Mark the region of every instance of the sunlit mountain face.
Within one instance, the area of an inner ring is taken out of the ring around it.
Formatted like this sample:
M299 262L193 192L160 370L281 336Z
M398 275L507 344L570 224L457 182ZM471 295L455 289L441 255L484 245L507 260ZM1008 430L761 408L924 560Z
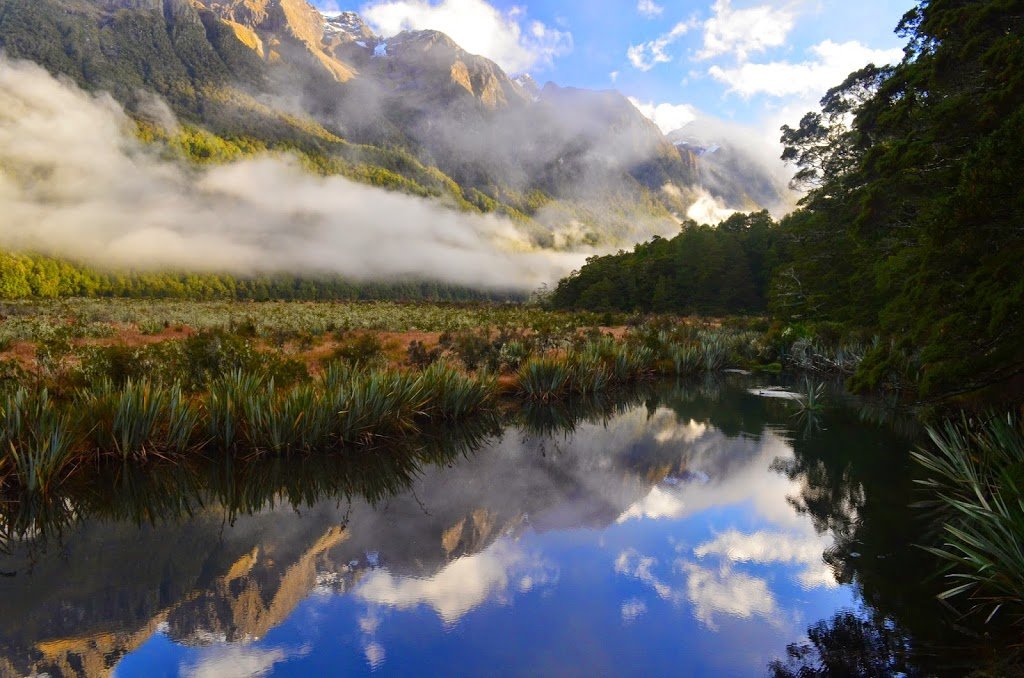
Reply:
M952 632L931 593L920 585L920 551L905 543L918 518L909 511L910 470L891 460L912 444L906 433L861 421L852 406L835 406L813 422L793 419L784 401L757 397L741 382L712 381L654 389L613 402L579 403L575 408L527 410L488 430L449 433L432 444L306 468L278 464L169 470L111 480L112 497L70 495L32 515L5 515L5 555L0 558L0 650L4 675L309 675L313 673L410 673L422 668L459 673L629 674L754 675L791 670L791 649L807 663L837 647L806 646L809 628L851 656L887 670L951 660L935 652Z

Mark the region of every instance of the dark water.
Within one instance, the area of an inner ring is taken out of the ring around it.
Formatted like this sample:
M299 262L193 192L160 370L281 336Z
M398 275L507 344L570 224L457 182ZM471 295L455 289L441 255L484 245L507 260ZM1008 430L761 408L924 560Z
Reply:
M895 425L883 412L832 399L831 408L812 420L795 417L792 403L749 395L750 380L737 378L662 388L618 402L584 404L572 411L537 408L516 413L494 430L452 432L423 449L389 451L346 460L269 463L243 468L221 465L112 475L54 504L9 509L4 519L6 553L0 559L0 674L158 676L381 675L762 675L805 669L804 675L958 674L984 659L993 642L971 636L935 598L934 561L912 545L928 526L908 505L915 499L908 450L915 444L913 427Z

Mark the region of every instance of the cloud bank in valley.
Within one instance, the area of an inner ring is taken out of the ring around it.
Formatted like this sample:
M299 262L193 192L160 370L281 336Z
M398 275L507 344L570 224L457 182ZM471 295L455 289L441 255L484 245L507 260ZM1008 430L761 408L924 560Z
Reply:
M286 157L265 157L204 169L190 169L160 158L133 137L129 118L108 95L93 96L56 79L36 65L3 59L0 68L0 247L53 254L102 266L141 269L169 268L242 274L268 272L341 274L356 279L425 278L478 287L528 289L555 279L582 263L582 255L536 251L510 221L491 216L464 214L421 199L356 184L344 178L312 176Z

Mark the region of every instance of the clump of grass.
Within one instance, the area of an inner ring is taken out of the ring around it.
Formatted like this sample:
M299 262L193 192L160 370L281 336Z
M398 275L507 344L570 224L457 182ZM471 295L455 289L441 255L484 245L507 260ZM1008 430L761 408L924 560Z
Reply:
M809 376L805 376L804 380L803 387L799 392L796 401L799 406L799 412L804 413L813 412L811 413L821 412L824 408L824 404L825 384L813 379Z
M77 405L89 427L86 438L94 449L116 455L123 459L144 459L150 455L165 456L185 453L194 447L194 439L199 423L200 413L184 395L178 383L168 387L145 379L136 381L130 379L120 389L109 380L102 381L92 389L80 392Z
M422 383L413 375L389 371L333 370L329 369L325 375L326 399L336 417L333 430L339 445L371 445L384 438L396 437L414 432L416 428L415 417L424 412L429 402L429 398Z
M601 393L609 388L611 384L611 376L599 352L594 350L586 350L571 357L571 384L573 392L585 395Z
M519 369L517 376L517 385L520 392L530 400L548 401L552 399L563 397L571 391L572 369L567 361L551 357L537 357L529 360Z
M251 440L250 414L254 408L259 408L259 400L264 394L264 376L257 373L235 370L211 383L205 399L206 427L208 436L214 445L223 451L233 450Z
M703 356L700 350L696 347L691 345L685 346L672 346L670 353L673 366L677 376L687 376L699 373L703 368Z
M931 477L918 482L934 496L921 505L940 508L944 544L926 549L947 563L946 576L952 585L939 596L944 599L968 595L975 609L987 611L989 620L1004 607L1014 607L1019 622L1024 620L1024 430L1024 423L1015 415L991 416L981 421L972 421L964 417L958 424L948 420L940 427L927 429L934 446L914 453L914 458Z
M715 372L720 371L726 367L728 363L730 353L728 344L720 334L705 333L700 337L701 343L701 350L704 369L709 372Z
M427 403L423 410L428 416L437 417L447 420L461 420L480 412L491 402L496 390L496 383L494 379L486 377L480 378L472 378L460 372L456 369L442 362L437 362L426 369L419 377L419 381L427 397Z
M69 415L55 407L47 391L32 392L22 388L0 398L0 484L6 484L12 478L22 490L31 494L47 494L65 477L73 460L74 427Z

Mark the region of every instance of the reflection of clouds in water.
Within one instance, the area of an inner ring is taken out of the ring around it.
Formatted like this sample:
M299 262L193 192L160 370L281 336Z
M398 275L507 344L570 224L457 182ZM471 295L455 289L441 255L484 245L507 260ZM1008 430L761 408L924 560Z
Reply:
M761 516L777 524L795 526L804 525L808 521L794 512L786 497L799 492L800 485L777 473L768 470L777 458L790 459L794 453L788 441L768 429L759 437L729 437L716 428L691 422L678 422L671 410L659 410L651 420L651 434L656 440L677 441L682 466L691 473L706 478L707 482L683 482L674 486L663 484L655 486L649 494L632 505L620 516L619 523L632 519L683 518L713 507L752 502Z
M383 569L370 571L353 592L358 597L372 605L358 621L364 635L363 650L370 668L375 671L384 663L386 656L385 648L374 638L381 624L380 609L385 608L407 610L423 605L433 608L447 626L454 626L464 615L488 601L506 603L510 590L515 589L522 593L558 582L558 570L535 554L528 554L515 541L503 537L481 552L454 560L433 576L425 578L397 577Z
M621 616L624 623L631 623L635 621L646 613L647 607L645 603L639 599L633 598L622 604L621 611Z
M756 616L770 617L776 614L777 608L774 597L769 589L765 580L735 571L730 566L726 565L717 570L704 568L694 563L679 560L676 567L685 574L687 599L693 607L695 617L711 629L716 629L715 618L724 615L746 619Z
M306 647L295 650L288 650L284 648L261 648L243 645L221 645L203 649L194 663L181 667L181 675L191 678L255 678L268 675L275 665L290 658L305 656L311 649Z
M685 510L685 504L678 488L655 486L647 496L632 505L618 517L617 522L622 523L635 519L649 519L656 520L666 518L680 518Z
M364 654L371 669L375 671L382 666L386 658L386 653L383 646L378 642L374 641L370 641L364 644Z
M777 563L804 565L805 569L797 575L798 581L806 588L826 587L834 588L838 585L833 572L823 560L823 553L830 545L831 539L823 535L808 534L802 535L762 530L751 534L744 534L733 528L694 549L694 554L702 559L710 555L716 555L734 562L748 562L764 564Z
M685 577L685 585L677 589L654 573L659 561L654 557L642 555L634 549L627 549L618 555L615 562L616 573L636 579L647 586L661 599L674 604L679 604L686 600L692 605L695 617L709 628L716 630L715 618L724 615L745 619L755 616L770 617L777 612L776 601L765 580L735 571L727 563L718 570L708 569L681 559L676 561L674 570ZM623 604L621 613L624 621L632 621L646 610L646 605L636 598Z
M467 613L490 599L504 600L513 580L520 591L527 591L542 584L551 583L557 579L557 572L537 557L526 554L516 543L508 539L501 539L479 553L460 558L448 564L433 576L426 578L396 577L384 569L371 571L360 583L355 592L358 597L368 602L404 610L423 605L431 606L447 625L455 624Z
M619 554L615 563L615 572L631 577L640 581L653 589L660 598L670 601L678 600L678 595L670 586L659 579L653 571L658 562L655 558L641 555L634 549L628 549Z
M620 514L618 524L634 520L680 520L717 507L750 505L767 526L749 534L731 528L692 549L700 564L683 558L676 562L676 570L686 581L678 590L655 575L656 559L628 550L620 554L615 563L616 571L644 582L662 599L674 601L685 599L693 606L694 616L709 628L715 629L716 617L729 616L746 620L756 616L775 618L781 613L766 580L734 569L736 562L760 565L781 564L803 567L792 575L805 589L825 587L831 589L838 585L832 571L823 560L823 553L834 544L833 535L817 533L810 518L795 512L789 498L802 494L804 480L795 481L770 469L775 461L795 458L789 441L769 429L757 437L730 437L711 426L691 421L678 422L672 412L662 409L650 418L648 435L660 444L678 444L681 464L687 476L675 482L662 482ZM690 550L679 546L676 550L681 553Z

